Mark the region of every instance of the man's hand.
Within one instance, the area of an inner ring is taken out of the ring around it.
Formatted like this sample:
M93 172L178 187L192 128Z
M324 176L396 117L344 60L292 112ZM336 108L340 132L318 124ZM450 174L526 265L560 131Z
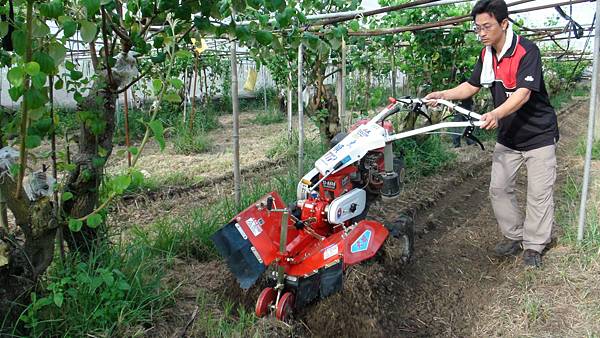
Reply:
M427 105L434 107L438 105L437 99L445 99L444 92L446 91L435 91L437 92L433 92L425 96L424 99L430 100L432 101L427 102Z
M498 118L495 113L492 111L482 115L481 120L483 123L480 127L480 128L488 130L494 129L498 127Z

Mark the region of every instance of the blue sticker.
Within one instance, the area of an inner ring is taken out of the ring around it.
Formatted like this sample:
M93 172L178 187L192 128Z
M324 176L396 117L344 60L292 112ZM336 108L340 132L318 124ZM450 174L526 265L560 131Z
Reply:
M337 159L337 157L333 152L329 151L324 156L325 161L329 162L333 161Z
M370 134L371 130L369 129L359 129L357 133L360 137L368 137Z
M351 246L351 253L355 253L367 250L371 237L371 230L365 230L367 231L363 232L359 238L357 238Z

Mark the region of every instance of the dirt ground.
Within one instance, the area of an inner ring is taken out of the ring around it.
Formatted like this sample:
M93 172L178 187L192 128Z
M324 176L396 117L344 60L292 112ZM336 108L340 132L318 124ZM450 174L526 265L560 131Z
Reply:
M561 256L573 254L571 247L554 244L546 254L544 268L533 272L523 267L520 257L497 259L491 251L500 236L487 195L490 171L492 143L488 143L484 152L473 146L458 149L458 163L452 168L417 182L407 182L400 199L393 202L378 202L369 210L369 217L384 222L392 221L403 214L412 215L416 225L415 255L408 265L389 259L377 259L350 268L345 271L344 291L297 311L290 323L282 323L269 318L259 319L250 332L245 332L243 336L268 336L427 337L500 336L580 336L600 332L598 318L577 317L578 310L560 305L561 300L568 302L569 297L553 297L556 308L544 308L543 320L531 320L526 304L533 292L522 293L524 280L534 286L535 292L543 293L544 288L562 290L565 278L577 287L577 296L586 300L582 304L593 304L600 299L600 293L592 278L579 276L572 280L563 275L576 273L570 266L562 266ZM254 287L242 293L222 260L207 262L177 261L168 279L180 286L175 305L147 332L149 336L180 336L184 331L187 336L228 335L224 332L208 332L206 321L220 316L227 311L221 304L227 303L239 306L247 312L252 312L260 287ZM565 181L575 161L567 157L586 128L587 101L579 101L558 113L562 137L559 147L559 184ZM526 191L524 170L520 176L518 190L520 201L524 201ZM190 317L200 305L209 313ZM596 273L600 272L597 262L584 267ZM150 210L156 201L142 207ZM388 251L395 244L390 239ZM178 204L177 198L168 203Z

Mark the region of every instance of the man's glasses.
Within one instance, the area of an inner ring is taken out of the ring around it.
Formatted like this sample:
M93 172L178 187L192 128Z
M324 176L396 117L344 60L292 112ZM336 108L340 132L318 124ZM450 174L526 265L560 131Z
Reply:
M479 34L481 32L488 32L493 29L496 25L497 24L485 24L481 26L475 25L472 26L472 30L475 34Z

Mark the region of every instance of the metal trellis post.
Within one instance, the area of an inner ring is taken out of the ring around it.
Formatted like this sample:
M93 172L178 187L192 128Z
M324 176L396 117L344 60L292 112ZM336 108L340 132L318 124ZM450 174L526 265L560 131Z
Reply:
M234 196L236 205L239 205L241 201L241 187L240 168L239 135L239 108L237 67L236 42L232 36L230 44L231 72L231 93L233 117L233 151L234 191ZM232 8L232 20L235 20L235 12Z
M298 165L298 173L299 177L303 177L304 166L303 162L304 154L304 127L303 104L302 90L303 82L303 68L302 70L303 62L303 47L301 43L298 48L298 124Z
M590 97L590 102L588 126L587 144L584 168L584 176L582 186L582 192L580 206L577 241L580 242L583 240L584 234L586 214L587 198L590 178L592 151L594 132L595 115L597 114L599 96L598 89L598 74L600 70L599 65L600 41L600 24L598 16L600 12L600 1L596 1L596 20L595 35L593 49L594 60L593 65L592 81Z

